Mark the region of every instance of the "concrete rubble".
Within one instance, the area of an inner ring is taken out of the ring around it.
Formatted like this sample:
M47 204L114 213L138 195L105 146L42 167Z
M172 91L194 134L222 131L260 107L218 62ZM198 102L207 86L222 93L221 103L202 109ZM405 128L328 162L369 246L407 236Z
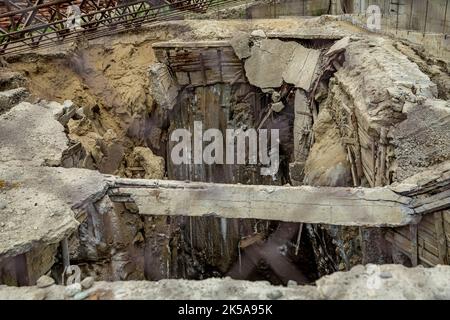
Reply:
M61 162L63 151L68 148L68 141L64 132L64 128L55 118L57 105L62 111L63 105L50 104L35 105L25 102L16 106L6 113L0 116L0 134L2 138L0 142L0 199L4 205L1 210L0 257L21 255L37 245L45 245L57 243L74 231L78 225L72 207L76 204L91 197L95 198L96 194L104 191L106 184L102 175L94 171L79 169L66 169L57 167Z
M247 57L245 61L245 69L247 77L250 83L261 88L277 88L281 86L283 82L290 83L297 87L307 90L310 88L320 53L320 51L306 48L294 42L286 42L276 39L262 39L255 43L250 49L250 56L248 57L246 46L242 44L245 39L238 35L239 38L231 40L232 45L237 42L240 46L234 45L238 53L238 57L242 58Z
M84 289L78 284L66 287L58 285L25 287L16 287L0 286L0 299L43 300L67 299L72 300L114 300L135 299L139 300L156 299L160 300L173 299L193 300L208 299L241 300L270 300L274 299L289 300L420 300L430 299L445 300L450 299L450 266L439 266L430 269L418 268L409 269L399 265L385 265L379 266L370 264L365 266L358 266L347 272L338 272L317 281L315 286L299 286L295 283L290 283L287 287L271 285L267 282L256 282L233 280L229 278L212 278L200 281L184 280L161 280L157 282L146 281L106 282L94 282L92 286Z

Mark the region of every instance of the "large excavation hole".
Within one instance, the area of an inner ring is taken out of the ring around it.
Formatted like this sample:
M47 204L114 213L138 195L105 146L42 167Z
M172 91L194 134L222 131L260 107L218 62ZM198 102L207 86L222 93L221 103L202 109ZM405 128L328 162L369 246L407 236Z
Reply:
M63 57L50 58L37 56L30 61L24 58L12 63L13 68L25 74L33 98L62 101L71 99L77 109L65 125L71 146L64 158L63 166L85 168L129 178L185 180L221 183L281 185L293 184L289 167L294 161L293 131L296 87L285 83L274 90L263 90L250 84L245 76L242 63L234 54L229 46L174 48L178 52L185 50L186 61L180 61L179 68L189 70L189 76L182 79L178 73L178 91L174 104L170 96L161 98L169 103L162 104L154 83L162 83L166 75L174 76L175 64L165 64L169 74L149 72L148 68L156 63L155 54L149 41L139 44L117 44L110 47L93 46ZM236 279L267 280L275 284L286 284L290 279L300 283L311 283L324 274L349 267L355 262L340 267L338 245L322 227L291 223L245 219L223 219L215 217L197 217L141 216L135 207L112 201L106 198L94 206L87 208L76 217L80 223L79 230L68 238L70 262L81 267L84 276L92 275L99 280L157 280L165 278L201 279L228 276ZM170 137L176 129L194 130L195 121L201 122L203 131L217 128L226 138L226 129L279 129L279 170L273 175L260 175L261 165L247 164L195 164L173 165L170 156L174 143ZM60 279L63 268L62 249L47 252L56 256L51 270L55 279ZM326 50L333 44L334 40L299 40L305 47ZM202 70L198 63L199 59L207 59L211 52L219 57L214 66ZM282 110L273 112L274 95L283 106ZM317 256L326 257L321 266L317 262ZM167 53L166 47L156 54ZM360 246L356 240L355 251Z

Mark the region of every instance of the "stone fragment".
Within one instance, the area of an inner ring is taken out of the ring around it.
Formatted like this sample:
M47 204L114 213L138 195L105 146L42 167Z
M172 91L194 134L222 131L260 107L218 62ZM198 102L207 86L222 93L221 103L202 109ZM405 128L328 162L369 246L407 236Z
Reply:
M39 288L45 288L50 286L54 284L55 284L55 280L52 278L48 276L44 275L45 276L42 276L37 280L36 285Z
M283 293L279 290L276 290L269 292L267 295L268 298L272 300L276 300L282 297L283 295Z
M72 297L81 292L82 291L82 287L80 283L75 283L70 285L69 285L65 287L64 291L64 295L67 297Z
M256 38L265 38L267 37L264 31L260 29L256 29L258 30L253 30L251 33L251 37Z
M287 286L290 287L297 287L298 285L298 283L297 282L293 280L289 280L287 283Z
M238 32L230 41L230 43L235 53L239 59L244 59L250 57L251 53L250 46L250 37L248 33L242 32Z
M344 52L349 44L350 42L350 37L345 37L333 44L333 46L329 49L325 55L326 56L330 56L337 53Z
M89 293L87 292L81 291L83 292L80 292L74 295L73 298L75 300L82 300L86 299L89 295Z
M273 91L271 98L274 103L275 101L275 103L280 101L281 97L280 93L276 91Z
M87 277L81 281L81 285L83 289L88 289L92 287L94 283L94 278L92 277Z
M271 106L271 108L273 111L278 113L282 111L285 107L286 106L282 103L284 102L276 102L278 103L273 103Z
M384 271L386 272L382 272L379 274L380 278L385 279L387 279L392 278L392 274L390 272Z
M63 114L58 117L57 119L63 126L67 125L67 124L72 117L76 114L77 110L77 108L72 101L69 100L65 100L63 104Z

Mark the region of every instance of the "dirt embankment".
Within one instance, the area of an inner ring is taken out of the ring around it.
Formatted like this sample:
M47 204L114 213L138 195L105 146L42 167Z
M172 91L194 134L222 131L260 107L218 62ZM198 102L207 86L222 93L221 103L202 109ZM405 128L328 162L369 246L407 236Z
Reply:
M147 142L143 137L145 120L155 107L154 103L148 88L149 76L147 70L149 65L155 60L150 41L138 44L114 44L108 47L98 45L83 49L79 49L58 58L46 58L46 56L35 56L29 59L23 59L11 64L10 68L23 73L28 80L27 85L31 95L30 100L35 101L39 99L62 101L72 100L77 108L77 115L67 123L67 132L72 144L81 143L84 150L83 157L74 163L74 166L100 170L100 172L129 177L161 178L164 174L164 160L154 155L150 149L143 151L134 147L147 147ZM128 170L129 166L135 170Z

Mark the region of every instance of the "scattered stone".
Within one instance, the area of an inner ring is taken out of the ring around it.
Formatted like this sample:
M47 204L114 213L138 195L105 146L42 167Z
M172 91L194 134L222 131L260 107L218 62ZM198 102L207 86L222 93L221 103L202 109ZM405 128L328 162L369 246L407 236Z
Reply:
M88 289L92 287L94 283L94 278L92 277L87 277L81 281L81 285L83 289Z
M381 272L379 276L381 277L379 278L386 279L392 278L392 274L389 272Z
M75 283L65 287L64 294L67 297L72 297L76 295L76 294L81 292L82 291L82 287L80 283Z
M54 284L55 284L55 280L49 276L43 275L37 280L36 285L39 288L45 288L50 286Z
M298 285L298 283L297 282L293 280L289 280L287 283L287 286L290 287L297 287Z
M269 292L267 295L268 298L272 300L276 300L282 297L283 295L283 293L279 290L276 290Z
M74 295L73 299L76 300L82 300L86 299L89 295L89 293L84 291L82 292L80 292Z
M256 38L265 38L267 37L264 31L260 29L258 29L251 32L251 37Z
M83 108L79 107L81 108L78 108L76 112L76 116L81 119L85 117L84 111Z
M57 119L61 124L65 126L74 115L75 115L77 111L77 107L74 105L72 101L68 100L65 100L63 106L63 114Z
M273 111L278 113L282 111L285 107L285 105L281 102L276 102L278 103L273 103L271 106L271 108Z
M7 205L6 204L5 202L1 201L0 202L0 210L1 210L5 209Z

